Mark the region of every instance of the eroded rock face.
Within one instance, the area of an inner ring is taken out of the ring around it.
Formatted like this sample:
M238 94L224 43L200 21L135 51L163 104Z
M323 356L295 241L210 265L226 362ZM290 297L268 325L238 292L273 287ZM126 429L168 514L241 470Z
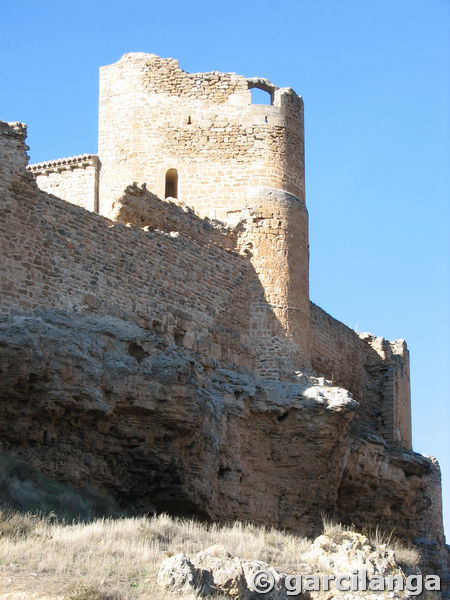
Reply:
M444 578L448 577L450 555L446 546L443 530L440 500L440 473L436 460L396 447L388 446L383 439L375 435L371 435L364 439L354 439L339 488L337 503L337 513L342 522L361 528L380 529L402 539L411 541L420 547L428 573L444 573Z
M292 383L266 382L212 361L200 360L186 349L167 343L156 334L120 319L46 313L39 317L20 317L0 324L2 405L1 436L3 451L21 457L56 479L97 487L142 510L157 509L215 519L246 519L293 528L317 529L321 520L317 507L333 508L347 448L346 437L356 404L345 390L319 384L300 374Z
M437 569L444 567L442 530L433 515L432 487L429 483L437 466L430 460L408 451L394 450L374 434L364 438L351 422L358 406L348 392L308 373L298 373L285 382L262 380L248 372L196 355L186 348L169 343L159 334L116 317L59 313L49 311L39 315L14 317L0 321L1 404L0 425L1 452L26 460L51 477L78 487L89 486L115 497L124 507L145 511L154 509L222 521L240 519L285 528L303 535L320 534L324 512L360 527L380 525L409 540L418 540L434 558L431 564Z

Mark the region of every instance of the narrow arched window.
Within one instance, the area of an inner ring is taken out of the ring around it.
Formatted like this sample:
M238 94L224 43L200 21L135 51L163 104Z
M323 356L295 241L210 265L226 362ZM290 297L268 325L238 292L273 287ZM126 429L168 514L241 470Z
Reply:
M178 173L176 169L170 169L166 172L165 187L165 199L170 197L174 198L178 198Z

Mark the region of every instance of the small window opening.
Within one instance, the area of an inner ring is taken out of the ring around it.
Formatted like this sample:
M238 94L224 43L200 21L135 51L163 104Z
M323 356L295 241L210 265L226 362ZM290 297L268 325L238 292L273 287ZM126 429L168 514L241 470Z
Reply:
M174 198L178 198L178 173L176 169L170 169L166 172L165 189L165 199L170 197Z
M174 340L175 344L179 346L183 345L185 335L185 331L184 331L180 329L175 329L174 332Z
M188 116L187 123L188 125L192 124L191 117L192 116Z
M256 87L252 87L250 91L251 91L251 103L253 104L272 105L272 94L265 90Z

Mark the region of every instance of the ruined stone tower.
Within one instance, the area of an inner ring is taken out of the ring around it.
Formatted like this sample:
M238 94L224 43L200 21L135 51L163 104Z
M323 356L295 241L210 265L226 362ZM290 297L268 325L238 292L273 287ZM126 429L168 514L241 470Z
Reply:
M119 62L100 68L99 156L102 167L100 187L100 213L110 214L112 200L132 181L145 182L158 197L176 196L203 216L230 222L235 212L242 210L248 195L262 187L285 191L304 202L303 102L290 88L279 89L266 80L249 79L233 74L215 72L191 74L180 69L176 60L160 58L154 54L126 54ZM251 87L263 88L271 97L271 105L251 104Z
M298 360L305 364L310 362L310 330L308 272L308 220L304 196L304 136L302 99L290 88L278 88L264 79L247 79L233 73L187 73L180 69L177 60L160 58L154 54L126 54L118 63L100 68L99 157L101 164L99 211L106 216L111 216L113 203L131 181L145 182L148 189L161 198L175 197L194 209L199 215L232 224L244 218L248 225L246 242L265 292L264 297L255 300L254 315L264 337L274 337L269 313L273 312L283 328L286 338L297 346ZM270 94L271 105L252 105L251 90L255 86ZM286 355L286 342L282 347L270 350Z

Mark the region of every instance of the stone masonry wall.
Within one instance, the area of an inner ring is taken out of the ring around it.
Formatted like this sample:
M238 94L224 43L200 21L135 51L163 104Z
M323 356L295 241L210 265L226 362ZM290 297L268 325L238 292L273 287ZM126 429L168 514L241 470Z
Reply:
M113 206L112 219L125 224L132 223L142 227L186 234L192 238L207 235L209 239L229 250L239 250L251 264L251 271L255 276L250 295L250 305L244 307L235 305L230 313L246 311L255 357L255 371L266 378L279 379L292 374L300 366L310 365L310 328L308 278L308 239L307 212L304 203L290 194L269 188L257 188L253 197L248 197L242 210L236 213L237 221L235 227L227 227L219 222L201 218L189 207L177 201L162 201L144 187L135 184L128 187ZM296 239L296 246L290 247L290 239Z
M98 212L99 161L96 155L84 155L29 165L28 170L33 174L40 189L93 212Z
M26 130L22 124L11 126L2 122L0 129L0 194L2 205L0 213L0 239L5 250L2 259L1 298L0 313L5 314L52 310L71 312L96 312L120 316L147 328L162 331L170 341L184 345L208 356L253 369L252 355L248 347L248 314L237 311L230 317L229 306L248 306L248 286L258 285L247 260L210 242L207 236L192 239L183 235L144 230L113 223L109 220L46 194L38 189L31 174L25 170L27 159L24 149Z
M361 403L362 401L364 357L364 343L353 330L335 319L318 306L311 302L312 349L311 354L312 366L319 373L333 380L337 385L341 385L352 392L354 399Z
M147 184L148 189L161 198L165 197L166 172L176 168L178 175L178 198L195 209L199 215L229 222L229 216L242 207L242 200L251 186L265 186L286 191L300 198L304 198L303 102L290 88L278 89L267 82L273 94L273 105L252 105L248 79L233 73L186 73L180 69L176 60L164 59L154 55L134 53L125 55L119 62L100 69L99 155L102 165L100 189L100 213L109 216L113 202L126 186L134 182Z
M411 430L409 365L409 353L404 340L389 341L369 334L359 334L335 319L311 302L311 317L312 339L311 354L312 368L337 384L351 391L354 397L361 405L360 417L367 422L368 427L375 430L389 442L401 445L410 449L412 445Z
M279 373L283 363L309 366L310 356L308 220L304 200L303 102L292 89L277 88L265 80L247 79L233 73L187 73L180 69L176 60L145 54L127 54L119 62L100 69L99 154L102 167L100 181L100 213L114 217L116 200L122 198L124 188L134 182L145 184L148 190L160 199L166 196L166 174L173 169L178 175L176 197L200 216L220 220L229 225L246 222L244 239L250 260L262 284L262 298L252 305L252 315L259 314L259 325L253 330L262 333L258 353L264 373ZM251 105L251 86L262 87L270 91L273 101L271 105ZM274 335L272 317L282 325L282 332Z
M377 412L372 411L374 421L383 437L389 442L403 445L407 448L411 448L412 441L409 360L409 353L405 341L401 339L391 342L381 337L377 337L367 334L360 334L361 339L365 342L365 380L364 393L367 398L372 398L371 403L377 407Z
M240 251L247 254L261 284L261 292L253 296L253 303L251 330L259 339L258 353L259 362L265 361L267 369L292 371L302 367L311 367L311 340L309 286L308 214L304 202L292 195L282 191L262 187L253 189L254 193L247 196L245 208L239 213L244 225L239 237ZM281 337L279 330L280 323L283 333Z

